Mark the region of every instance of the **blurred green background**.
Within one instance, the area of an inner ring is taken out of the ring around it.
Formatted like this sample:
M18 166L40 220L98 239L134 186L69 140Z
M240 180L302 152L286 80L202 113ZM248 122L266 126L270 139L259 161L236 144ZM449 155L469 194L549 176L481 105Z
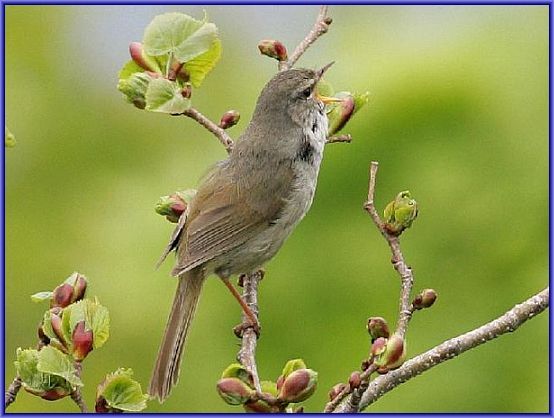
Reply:
M484 324L548 284L548 6L332 6L329 11L334 20L330 32L302 57L299 65L315 68L335 59L327 78L337 90L371 91L370 103L345 129L354 136L353 144L332 144L327 149L312 210L268 266L259 297L263 332L257 349L261 378L275 380L287 359L301 357L320 374L318 391L306 404L307 411L322 411L329 387L346 379L368 352L366 317L379 315L396 322L399 281L390 265L388 248L362 208L366 193L369 161L380 161L376 201L381 209L398 191L409 189L420 204L420 217L402 238L405 256L415 273L415 290L432 286L440 295L434 308L415 314L408 333L409 355L415 355L451 337ZM159 196L193 186L208 166L226 155L219 143L191 120L141 111L126 103L116 89L118 69L128 60L128 42L141 39L145 27L156 14L177 10L201 18L203 8L218 26L224 49L221 61L193 97L194 105L214 120L231 107L240 110L243 121L229 132L238 137L250 117L258 92L276 70L275 62L258 54L257 40L276 37L292 49L310 29L318 10L317 6L6 6L6 120L19 143L6 154L6 383L13 379L15 348L35 346L36 326L46 306L32 304L28 295L52 288L76 270L89 277L89 291L111 310L111 340L84 362L85 401L92 406L96 384L117 367L132 367L138 380L146 387L174 292L175 282L169 275L172 259L155 272L154 267L173 227L153 211ZM546 412L548 408L548 318L545 313L516 331L431 370L388 394L369 409L374 412ZM240 308L217 279L206 284L188 346L179 384L165 405L150 402L148 411L242 411L222 403L213 387L222 370L234 360L239 345L231 330L239 321ZM76 412L76 406L68 399L49 403L22 392L9 411Z

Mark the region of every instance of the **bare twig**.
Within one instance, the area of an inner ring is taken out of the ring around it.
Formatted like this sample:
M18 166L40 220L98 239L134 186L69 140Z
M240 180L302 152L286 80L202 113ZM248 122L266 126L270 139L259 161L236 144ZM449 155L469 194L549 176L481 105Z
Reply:
M242 341L241 348L237 355L237 360L252 374L254 381L254 385L257 391L261 393L261 387L256 365L255 354L258 336L252 327L245 327L242 333ZM243 299L254 314L258 317L258 306L257 295L258 285L264 275L263 270L241 276L242 285L244 289L243 294ZM248 323L248 318L243 311L242 318L243 324Z
M16 400L17 395L22 386L22 382L19 376L15 378L14 379L10 385L5 393L5 409L12 403Z
M387 242L391 250L392 256L391 262L401 278L401 290L399 302L399 314L396 332L401 338L405 337L407 327L412 315L412 311L410 295L413 284L413 274L411 268L406 264L401 250L398 236L391 235L387 232L374 204L375 185L378 168L378 162L372 161L370 167L368 193L367 200L364 207Z
M88 413L88 409L82 398L82 395L79 387L76 387L70 394L71 398L74 402L79 408L82 413ZM74 365L76 370L76 376L79 377L81 376L82 367L82 363L79 361L75 361Z
M389 372L373 380L370 384L367 391L363 394L359 407L362 410L399 385L443 362L454 358L464 352L489 341L506 333L515 331L521 325L544 311L549 305L549 287L514 307L498 318L478 328L444 342L428 351L413 358L404 363L400 368ZM348 403L344 402L332 412L346 412Z
M328 6L321 6L315 23L310 32L306 36L298 45L288 59L289 60L279 62L279 71L287 70L293 67L294 65L307 49L320 37L328 31L329 26L332 22L331 18L327 16Z
M229 154L231 152L234 145L234 142L230 136L226 133L224 129L220 128L217 124L212 121L205 116L196 109L191 107L182 113L186 116L196 121L205 128L218 138Z
M349 143L353 140L351 134L342 134L340 135L334 135L327 138L327 144L332 143Z

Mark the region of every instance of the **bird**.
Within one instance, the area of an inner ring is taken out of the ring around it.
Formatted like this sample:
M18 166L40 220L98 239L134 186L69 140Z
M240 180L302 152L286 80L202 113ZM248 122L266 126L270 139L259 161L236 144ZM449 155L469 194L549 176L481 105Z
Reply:
M328 121L324 106L336 99L319 95L316 85L333 62L317 70L294 68L281 71L271 78L259 95L252 118L226 159L215 164L201 180L197 191L180 219L161 261L172 251L176 251L176 263L171 273L178 278L177 289L148 389L150 396L162 402L166 400L172 389L178 382L183 349L205 280L211 274L217 275L233 293L254 326L258 326L256 318L228 280L233 275L255 271L274 256L309 209L312 203L328 131Z

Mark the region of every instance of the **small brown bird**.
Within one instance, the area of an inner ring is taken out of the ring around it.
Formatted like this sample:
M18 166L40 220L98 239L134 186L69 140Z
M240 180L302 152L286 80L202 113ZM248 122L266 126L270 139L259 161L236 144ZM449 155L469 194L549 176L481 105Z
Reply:
M181 218L163 258L175 248L177 255L177 261L172 273L180 279L149 387L149 393L163 402L178 380L182 351L199 298L205 278L213 273L219 276L230 289L234 289L229 282L230 275L253 272L274 256L295 227L311 207L328 130L328 123L323 104L334 100L317 95L316 85L331 63L317 71L306 69L292 69L280 72L269 81L260 94L252 119L228 158L216 164L202 181L186 212ZM246 313L256 321L236 291L234 292Z

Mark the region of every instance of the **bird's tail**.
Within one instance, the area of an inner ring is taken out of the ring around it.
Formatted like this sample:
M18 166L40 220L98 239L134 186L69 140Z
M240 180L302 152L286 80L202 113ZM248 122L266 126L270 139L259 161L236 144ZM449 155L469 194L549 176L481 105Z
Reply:
M168 397L171 390L178 380L182 353L189 329L196 310L205 277L204 273L201 268L196 268L179 276L179 282L170 314L150 382L148 392L153 397L157 397L161 403Z

